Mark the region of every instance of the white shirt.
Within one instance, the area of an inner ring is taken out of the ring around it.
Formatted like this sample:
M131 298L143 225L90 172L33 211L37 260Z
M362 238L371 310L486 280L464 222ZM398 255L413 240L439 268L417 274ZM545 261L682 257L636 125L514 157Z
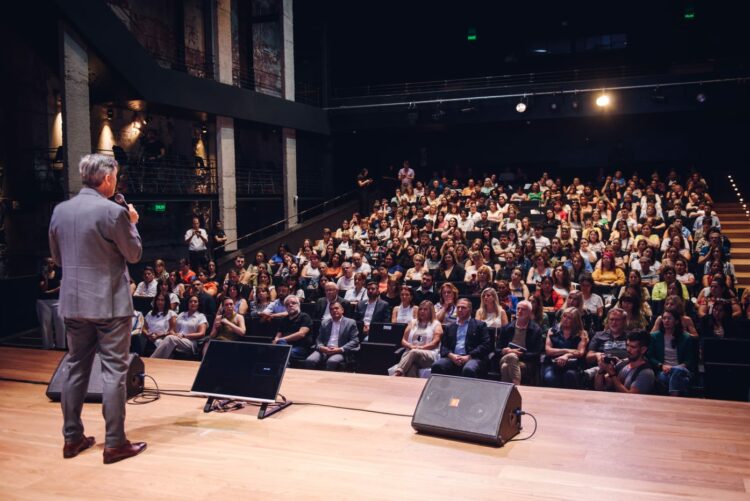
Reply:
M207 250L205 241L207 241L208 237L206 230L202 228L198 230L203 239L194 234L193 228L190 228L185 234L184 240L190 239L188 242L189 251L203 251Z
M466 220L459 219L457 223L459 229L460 228L464 232L468 231L472 231L474 228L474 220L470 219L472 218L468 218L468 216Z
M354 287L346 291L345 298L346 301L363 301L367 299L367 291L365 287L362 287L358 293Z
M550 245L550 240L546 236L542 235L539 237L533 236L535 242L535 246L538 253L540 251L545 247L546 247Z
M134 293L134 296L143 297L155 297L157 293L157 280L152 280L147 284L143 281L139 283Z
M376 300L367 304L363 320L363 323L369 326L377 303L377 298Z
M330 347L337 348L338 346L340 328L341 324L341 320L337 321L331 320L331 334L327 346ZM330 320L330 314L329 317Z
M145 317L145 322L149 333L153 333L164 334L168 332L169 328L169 323L171 319L177 317L177 315L173 310L169 310L166 314L160 312L155 315L150 310Z
M179 334L187 335L196 333L201 324L209 324L204 314L197 312L192 315L190 315L188 311L181 313L177 316L175 331Z
M351 278L347 278L345 274L337 280L337 289L342 290L349 291L355 287L354 278L353 274Z

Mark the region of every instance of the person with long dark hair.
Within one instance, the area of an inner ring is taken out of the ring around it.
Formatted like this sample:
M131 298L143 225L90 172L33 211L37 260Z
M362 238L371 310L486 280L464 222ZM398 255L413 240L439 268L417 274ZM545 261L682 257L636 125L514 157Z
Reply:
M680 314L675 308L667 308L662 315L662 329L651 334L652 339L648 354L649 363L656 369L658 382L665 388L670 396L686 396L689 392L692 375L697 365L697 352L694 339L683 330Z

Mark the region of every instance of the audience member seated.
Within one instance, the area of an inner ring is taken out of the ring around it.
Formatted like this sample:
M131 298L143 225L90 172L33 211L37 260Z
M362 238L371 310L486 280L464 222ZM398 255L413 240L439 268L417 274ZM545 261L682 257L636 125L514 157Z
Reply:
M200 298L196 295L191 295L188 299L188 307L187 311L180 313L175 320L175 330L170 332L164 337L151 356L153 358L172 358L175 351L186 355L193 356L199 354L199 341L205 337L208 325L208 321L205 315L199 311Z
M627 334L626 339L626 347L627 357L621 361L618 357L604 356L599 358L594 381L595 390L606 391L615 391L623 393L636 393L647 394L652 392L655 382L655 375L646 358L651 339L649 334L644 331L634 331Z
M287 315L282 317L276 334L272 342L274 345L291 345L291 353L290 358L294 360L305 360L309 355L313 347L312 320L308 314L301 311L299 298L293 295L285 296L283 304L287 311Z
M259 318L264 319L263 312L266 311L271 304L270 294L267 288L261 286L256 288L255 297L248 304L248 310L247 312L251 318ZM270 321L273 312L273 308L266 318L265 316L265 321Z
M357 303L357 319L363 322L363 333L366 337L369 333L369 328L371 323L387 323L390 319L390 307L387 302L380 299L378 292L378 286L377 282L371 281L366 285L367 295L367 300Z
M735 321L732 317L732 306L731 302L724 300L717 300L713 305L711 309L711 313L701 318L698 329L698 333L701 339L710 338L730 338L737 337L737 325Z
M546 337L545 358L542 375L544 385L553 387L574 389L579 387L579 376L588 341L588 335L584 329L580 315L576 308L568 308L563 311L560 323L550 329Z
M495 289L491 287L487 287L482 292L480 298L480 306L477 310L475 316L476 320L485 322L488 328L498 328L508 324L508 317L506 311L500 304L498 295Z
M520 385L524 374L528 376L528 372L536 370L543 347L543 333L541 327L532 319L533 307L530 302L525 300L518 303L516 310L517 316L515 320L503 326L498 333L495 350L497 357L502 381Z
M456 306L458 298L458 289L452 282L446 282L441 285L439 292L440 301L434 304L437 320L442 324L450 324L455 323L457 316Z
M617 358L617 361L627 358L626 331L627 319L628 315L626 311L618 307L610 309L604 324L604 330L595 334L591 339L588 346L588 351L586 355L586 361L589 368L584 371L587 383L592 384L596 375L606 367L604 363L605 358L612 359Z
M143 280L138 285L133 295L137 297L155 297L158 290L157 281L155 278L155 273L153 268L149 266L144 268L143 275Z
M388 278L385 292L380 293L380 298L388 304L391 309L396 308L401 302L400 286L400 282L392 278Z
M683 330L679 311L674 308L669 308L661 315L662 325L660 330L651 334L652 338L648 354L649 362L657 371L657 378L662 387L667 391L670 396L685 396L689 394L691 379L697 367L697 353L695 339Z
M166 336L172 333L176 332L176 323L177 313L170 308L168 294L160 293L154 299L154 307L145 316L142 331L142 335L135 342L137 348L136 352L141 355L145 354L146 350L147 341L149 341L158 347Z
M344 299L356 308L359 303L367 299L367 290L365 285L367 281L367 276L363 273L356 273L354 276L354 287L346 291Z
M227 297L222 302L222 307L217 314L207 343L204 343L203 350L204 355L209 343L213 340L237 341L246 334L246 329L244 317L235 311L235 304L233 298Z
M601 267L594 270L592 277L596 285L608 287L617 286L621 286L625 284L625 276L623 270L615 266L614 257L613 253L605 252L601 260Z
M331 318L330 306L335 303L339 303L343 304L344 298L340 297L338 288L334 282L327 282L324 287L324 296L317 300L314 312L312 318L315 320L326 321Z
M456 315L456 321L447 326L440 345L440 358L432 365L432 374L444 374L459 375L465 377L482 377L487 371L487 358L492 348L490 336L485 323L471 318L472 307L471 301L467 299L459 299L455 305Z
M702 290L698 297L697 304L698 305L697 314L699 318L706 316L715 302L720 299L728 301L732 304L732 318L739 318L742 312L736 297L734 293L728 289L725 282L722 278L722 274L717 274L711 281L708 291Z
M284 303L285 299L289 296L289 284L281 282L277 288L277 295L276 299L269 303L264 310L259 313L262 322L269 322L275 318L282 318L288 316L288 310Z
M698 332L691 316L686 314L686 305L692 305L692 302L685 302L682 297L675 294L670 294L663 302L663 307L660 313L667 309L675 309L681 317L682 330L694 337L698 337ZM659 332L662 328L662 316L659 314L656 318L651 333Z
M409 322L404 332L401 344L405 350L399 362L391 373L395 376L417 377L420 369L430 368L438 360L441 341L443 333L442 325L435 319L434 306L430 300L423 300L417 309L416 317Z
M326 370L339 370L347 360L351 360L352 354L359 350L359 333L355 320L343 316L344 308L341 302L335 301L328 308L331 314L322 322L314 350L304 361L303 366L310 369L320 368L325 365Z
M422 281L414 292L414 302L417 304L422 304L422 301L429 301L434 304L440 300L440 295L435 290L435 285L433 272L427 271L422 274Z
M400 286L399 304L393 306L391 317L391 323L409 324L416 317L417 311L417 306L414 305L414 294L412 289L407 286ZM381 295L381 299L384 299Z

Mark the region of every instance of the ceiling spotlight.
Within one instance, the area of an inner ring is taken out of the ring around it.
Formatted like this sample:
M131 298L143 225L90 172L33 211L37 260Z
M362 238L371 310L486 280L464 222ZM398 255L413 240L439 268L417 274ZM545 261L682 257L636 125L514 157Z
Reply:
M526 103L522 100L516 104L515 108L518 113L524 113L527 109L527 107Z
M201 128L201 133L205 135L206 134L208 133L208 127L206 123L202 123Z
M108 107L106 111L107 120L112 120L114 116L114 110L110 107Z
M555 112L556 111L560 108L559 107L558 103L553 101L549 106L550 110L551 111Z
M596 98L596 105L601 108L603 108L609 106L611 100L610 99L609 95L605 93L602 93L601 95Z
M699 92L696 96L696 101L701 104L705 102L707 98L705 94L703 92Z
M580 108L580 103L578 99L577 93L574 93L571 103L571 107L574 111L578 111Z

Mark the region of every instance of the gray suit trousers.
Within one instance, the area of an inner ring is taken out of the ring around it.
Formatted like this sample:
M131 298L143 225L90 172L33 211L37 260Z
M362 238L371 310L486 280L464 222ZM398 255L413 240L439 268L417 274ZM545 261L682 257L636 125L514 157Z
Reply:
M61 399L64 421L63 432L66 443L79 440L84 435L84 430L81 413L89 382L95 352L99 352L102 366L103 390L103 403L102 410L105 420L106 430L105 447L119 447L127 441L124 428L126 399L126 380L128 365L130 339L131 317L118 317L111 319L90 319L66 318L65 322L69 351L67 379L63 384Z

